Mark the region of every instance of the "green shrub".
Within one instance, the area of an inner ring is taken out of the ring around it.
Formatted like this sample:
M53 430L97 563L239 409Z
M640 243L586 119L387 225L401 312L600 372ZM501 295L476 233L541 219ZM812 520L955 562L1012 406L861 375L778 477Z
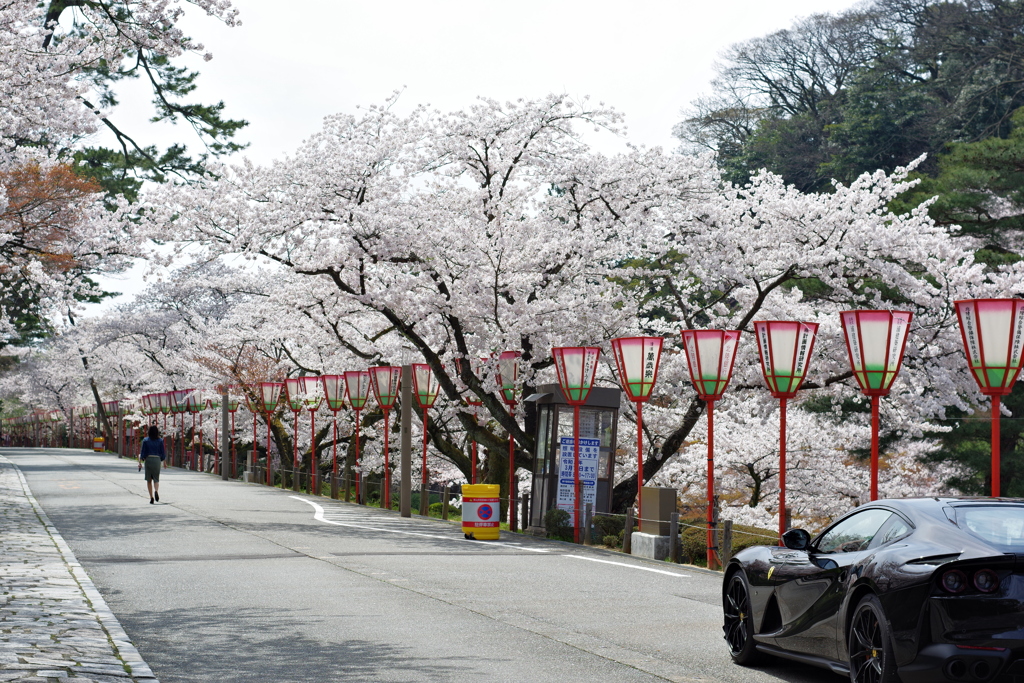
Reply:
M624 530L625 518L620 516L610 516L599 514L593 517L593 523L595 531L595 535L598 537L615 536Z
M681 535L681 549L684 561L692 564L707 565L706 547L707 543L706 532L706 521L701 519L687 519L680 522L692 526L684 526ZM749 526L733 525L733 543L732 550L733 554L748 547L760 545L774 545L773 538L777 538L777 532L770 530Z
M613 548L621 547L621 536L617 535L608 535L604 536L602 541L603 545Z
M553 508L546 513L544 517L544 523L548 538L559 540L569 541L573 541L573 529L570 525L571 517L567 511L556 508Z
M411 509L416 513L418 513L420 509L420 491L415 491L411 493ZM430 508L429 506L440 501L440 494L429 494L428 502L428 512ZM393 502L399 499L398 495L392 497Z

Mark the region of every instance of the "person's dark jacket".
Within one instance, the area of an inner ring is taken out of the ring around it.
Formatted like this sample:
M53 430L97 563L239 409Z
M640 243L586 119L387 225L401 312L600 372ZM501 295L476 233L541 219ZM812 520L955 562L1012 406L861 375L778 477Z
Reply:
M141 445L140 459L144 459L150 455L158 455L161 461L164 461L166 457L163 440L161 439L151 439L147 437L142 440Z

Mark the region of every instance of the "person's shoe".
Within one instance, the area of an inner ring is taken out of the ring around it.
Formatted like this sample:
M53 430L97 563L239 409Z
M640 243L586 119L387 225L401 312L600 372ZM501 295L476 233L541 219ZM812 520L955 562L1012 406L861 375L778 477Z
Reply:
M154 495L156 501L159 502L159 493L157 492L155 492Z
M149 500L150 504L154 504L154 500L151 496L150 502Z

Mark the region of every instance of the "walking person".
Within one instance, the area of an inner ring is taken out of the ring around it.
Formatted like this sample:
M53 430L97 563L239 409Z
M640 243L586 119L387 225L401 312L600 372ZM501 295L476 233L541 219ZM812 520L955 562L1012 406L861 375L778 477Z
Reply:
M157 426L151 425L148 431L148 436L142 440L140 452L140 467L145 467L145 478L150 496L150 504L154 504L154 500L159 502L159 481L161 466L166 457L163 440L160 436Z

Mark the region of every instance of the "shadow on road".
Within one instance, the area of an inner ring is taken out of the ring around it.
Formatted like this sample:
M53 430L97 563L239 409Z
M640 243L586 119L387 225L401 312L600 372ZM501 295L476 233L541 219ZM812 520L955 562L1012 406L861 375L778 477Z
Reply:
M292 626L295 618L283 618L277 611L254 608L238 610L229 615L217 610L172 610L146 615L136 614L120 618L129 633L143 634L134 641L145 659L163 683L206 681L396 681L461 679L475 671L485 679L498 666L507 666L512 661L444 656L425 658L411 655L412 649L392 643L345 637L345 624L351 617L310 616L316 628L326 632L322 641L305 638ZM190 662L185 671L179 665L170 663Z

